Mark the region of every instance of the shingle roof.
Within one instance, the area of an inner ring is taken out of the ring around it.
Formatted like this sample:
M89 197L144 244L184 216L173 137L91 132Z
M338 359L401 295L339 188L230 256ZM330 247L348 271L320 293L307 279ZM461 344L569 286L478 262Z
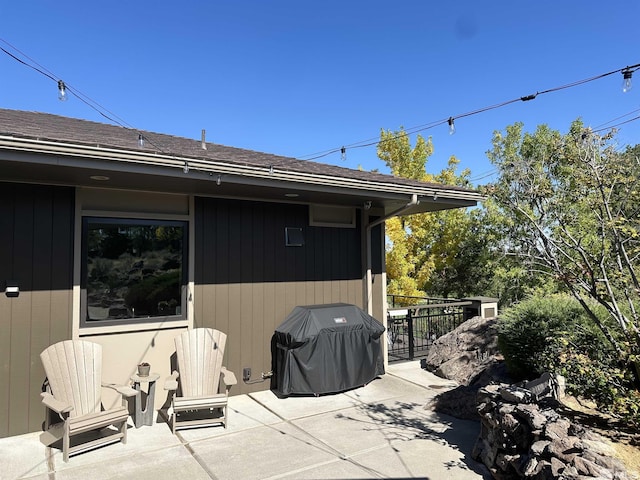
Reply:
M206 143L206 150L202 148L201 141L164 134L130 129L119 126L38 112L0 109L0 136L27 138L88 146L96 146L118 150L155 152L165 154L208 161L226 162L230 164L269 168L272 167L284 170L367 181L381 181L398 185L419 186L432 185L436 188L441 185L422 182L389 175L352 169L239 148L210 143ZM138 147L138 137L141 133L146 139L144 148ZM448 190L470 191L465 188L446 186Z

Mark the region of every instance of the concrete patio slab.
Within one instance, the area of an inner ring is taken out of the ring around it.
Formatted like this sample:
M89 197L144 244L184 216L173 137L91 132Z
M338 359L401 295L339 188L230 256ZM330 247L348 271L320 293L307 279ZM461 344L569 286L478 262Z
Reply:
M241 479L246 480L267 478L302 468L307 465L327 462L335 459L336 454L316 441L303 431L287 423L281 423L275 425L252 429L249 437L242 434L232 434L210 441L195 442L190 445L192 450L206 463L216 479L223 480L227 479L232 480Z
M55 472L55 480L102 480L121 479L154 480L161 478L167 478L197 480L211 480L210 476L190 453L182 445L158 450L144 451L115 458L110 461L103 461L98 464L77 464L70 462L62 469ZM50 476L46 473L32 478L39 480L50 480Z
M228 403L228 424L226 429L220 425L216 425L211 427L201 428L179 429L177 434L186 442L190 442L202 440L208 438L212 438L249 429L281 422L282 419L266 409L249 395L230 396ZM170 429L169 424L166 428Z
M458 386L456 382L436 376L420 367L420 361L410 361L408 362L402 362L391 364L387 370L388 374L402 379L420 386L437 389L448 388L454 388Z
M456 386L421 369L418 362L391 365L385 375L364 387L335 395L279 398L270 391L230 397L228 429L218 427L182 429L174 436L166 423L158 422L151 426L130 428L127 445L118 443L72 456L70 462L64 464L60 450L55 449L48 464L45 447L38 440L39 432L0 439L0 479L87 479L128 478L162 480L179 478L200 479L367 479L382 478L399 479L412 478L476 480L491 477L469 456L479 431L479 423L440 415L424 407L436 394Z
M427 472L434 478L492 478L488 470L482 465L471 459L471 452L477 436L476 431L477 424L469 425L466 429L460 428L460 435L451 436L453 426L443 434L444 440L435 442L434 439L422 439L412 442L404 443L398 447L399 452L406 464L413 468L413 471ZM464 436L464 441L453 440L453 437Z
M373 478L399 479L420 478L434 480L487 480L492 478L486 470L479 468L475 471L475 465L469 463L465 454L445 442L438 442L431 439L415 439L411 441L397 441L383 448L360 453L352 456L350 460L366 468L371 472L376 472L377 477L366 477Z
M0 478L14 479L21 478L30 478L48 472L47 463L44 453L44 448L39 441L39 433L30 433L24 435L9 437L0 439L0 464L2 468Z
M344 395L355 400L359 403L379 402L396 398L405 397L408 395L417 394L424 400L425 398L425 388L411 383L392 375L387 374L373 380L364 387L344 392Z
M356 479L368 479L385 478L381 472L359 463L357 459L345 458L340 458L329 462L313 465L309 465L302 469L290 472L283 476L275 476L264 480L315 480L319 479L328 480L333 479L337 480Z
M428 416L422 409L416 411L415 415L409 417L396 411L374 407L370 409L362 407L354 407L336 412L299 419L292 422L310 435L324 443L329 445L342 455L353 455L363 450L389 445L394 442L425 438L440 439L439 435L451 427L438 421L435 415Z
M270 391L262 391L248 394L255 400L269 410L281 418L287 420L309 416L327 412L336 411L356 405L357 401L343 393L331 395L324 395L316 397L312 396L294 396L283 398L279 398Z

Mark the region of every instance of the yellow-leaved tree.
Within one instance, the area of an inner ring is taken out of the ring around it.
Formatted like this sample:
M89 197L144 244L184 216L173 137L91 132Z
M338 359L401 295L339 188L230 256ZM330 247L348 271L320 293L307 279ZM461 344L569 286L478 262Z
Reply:
M489 282L487 263L491 260L490 243L487 238L491 234L482 220L484 213L481 209L456 209L393 218L386 221L386 266L389 295L416 297L433 296L444 297L486 294ZM469 187L470 170L457 172L459 160L453 156L449 159L447 168L435 175L426 172L427 159L433 154L434 149L431 138L425 139L418 134L413 147L409 136L402 128L398 131L382 131L377 150L378 155L396 176L446 185Z

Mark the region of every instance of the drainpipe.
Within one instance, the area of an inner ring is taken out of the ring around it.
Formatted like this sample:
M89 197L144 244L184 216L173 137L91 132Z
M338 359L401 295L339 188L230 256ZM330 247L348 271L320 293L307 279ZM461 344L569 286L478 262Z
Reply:
M367 309L367 314L372 315L373 311L372 300L372 275L371 271L372 267L371 236L371 232L372 228L385 222L388 219L400 215L409 209L419 204L418 198L418 194L413 194L410 202L397 210L387 215L377 219L367 224L365 228L366 244L366 255L367 257L365 290Z

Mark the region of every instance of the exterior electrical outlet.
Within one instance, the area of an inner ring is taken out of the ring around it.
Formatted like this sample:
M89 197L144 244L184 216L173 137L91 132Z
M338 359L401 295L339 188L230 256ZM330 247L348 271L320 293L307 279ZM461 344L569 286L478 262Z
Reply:
M248 381L251 377L251 368L247 367L243 368L243 379L245 382Z

